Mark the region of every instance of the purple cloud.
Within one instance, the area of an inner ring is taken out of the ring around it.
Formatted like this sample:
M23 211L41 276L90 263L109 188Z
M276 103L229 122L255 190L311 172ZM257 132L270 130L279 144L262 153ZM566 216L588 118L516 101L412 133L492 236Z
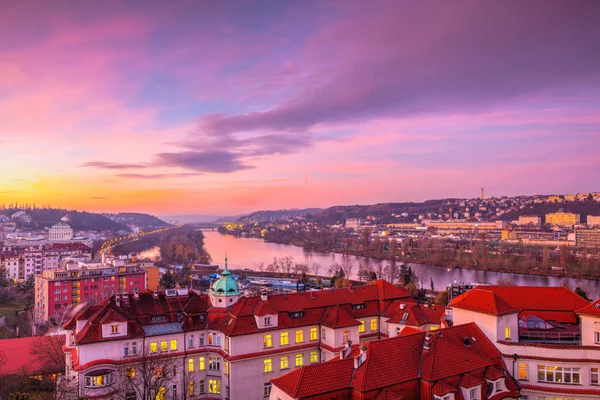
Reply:
M80 166L85 167L92 167L97 168L114 170L123 169L136 169L145 168L148 166L144 164L124 163L117 163L98 161L83 162Z

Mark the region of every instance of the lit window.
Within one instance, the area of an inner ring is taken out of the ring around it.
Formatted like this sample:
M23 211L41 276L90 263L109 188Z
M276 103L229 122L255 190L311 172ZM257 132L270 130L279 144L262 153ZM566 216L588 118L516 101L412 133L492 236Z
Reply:
M164 387L162 387L158 389L155 397L155 400L165 400L166 388Z
M527 364L523 363L519 363L518 368L518 375L520 380L527 380L528 378L528 371Z
M284 370L285 369L289 368L289 360L288 356L282 356L280 360L280 369Z
M506 327L505 330L505 339L509 340L511 337L511 332L510 327Z
M360 321L360 324L358 329L359 333L361 333L365 332L365 321Z
M552 366L548 366L538 365L538 381L543 382L549 382L575 384L580 384L580 368L575 368Z
M296 333L296 343L300 343L304 342L304 332L301 330L297 330Z
M281 346L288 345L289 343L289 333L287 332L282 332L280 335L280 344Z
M205 364L205 357L200 357L199 360L199 369L200 371L204 371L206 369Z
M225 375L229 375L229 362L225 361L224 363L225 367Z
M193 396L195 391L194 382L192 381L190 381L188 385L188 394L189 396Z
M158 378L164 378L164 371L162 367L156 367L154 373L155 371L155 377Z
M194 372L194 361L193 359L189 359L188 362L188 372Z
M158 345L157 342L151 342L150 345L150 352L152 353L156 353L158 349Z
M318 361L318 356L317 351L311 351L310 356L310 362L311 364L319 362Z
M126 372L127 376L129 379L133 379L135 376L135 370L132 366L131 368L127 368Z
M271 392L272 384L269 382L265 383L264 384L264 389L263 396L265 397L269 397Z
M160 344L161 351L165 352L165 350L166 352L168 348L168 344L167 341L161 341Z
M264 346L265 348L269 348L273 346L272 341L272 335L269 334L264 336Z
M272 372L272 360L270 359L265 359L264 362L264 366L263 373Z
M376 331L377 329L377 319L371 319L370 324L370 330L372 331Z
M221 385L220 380L212 379L210 379L209 382L209 393L214 394L220 394L221 392Z
M599 368L591 368L591 374L590 383L593 385L598 385L599 383Z
M113 325L111 325L111 333L114 334L119 333L119 325L117 324Z
M344 330L343 335L343 343L348 343L349 339L349 330Z
M177 340L171 340L170 343L170 350L172 351L176 351L177 349Z
M317 328L311 328L310 331L310 340L313 341L318 339L318 333Z
M297 354L296 357L296 367L302 366L303 364L303 354Z

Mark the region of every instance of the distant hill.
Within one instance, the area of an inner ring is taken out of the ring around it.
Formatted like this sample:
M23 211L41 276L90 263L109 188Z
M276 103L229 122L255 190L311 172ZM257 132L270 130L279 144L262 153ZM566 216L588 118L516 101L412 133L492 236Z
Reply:
M161 218L166 221L170 223L180 223L184 224L189 223L210 223L215 222L222 218L228 218L224 217L212 215L175 215L173 216L162 216ZM238 215L235 219L240 217Z
M170 224L154 216L148 214L138 213L119 213L115 214L104 214L104 216L118 223L126 225L133 225L142 228L157 228L166 227L170 226Z
M312 216L311 220L319 223L332 224L343 224L347 218L365 218L368 216L376 217L380 223L402 222L397 219L392 218L392 214L411 213L422 213L436 210L452 199L440 199L438 200L430 200L420 203L411 202L401 203L382 203L371 205L359 205L337 206L330 207L317 214Z
M254 222L259 222L271 220L275 220L284 218L301 217L306 216L310 214L312 215L321 213L323 210L319 208L306 208L308 209L271 210L257 211L245 216L243 216L237 219L237 222L241 223Z
M507 221L519 219L519 216L534 215L541 217L543 222L545 214L557 212L562 209L563 211L575 213L581 215L581 223L585 223L588 215L600 215L600 203L596 202L585 202L554 203L545 203L529 206L519 210L509 212L497 218L498 219Z
M220 217L214 221L212 222L219 223L235 222L239 219L247 215L243 214L242 215L230 216Z
M109 230L115 232L122 230L129 231L127 226L112 220L100 214L91 213L83 211L70 210L54 208L49 208L45 209L27 209L23 210L33 219L28 223L19 222L23 227L27 227L37 229L49 228L62 220L70 225L75 231L86 230L99 230L97 231ZM22 209L10 209L5 211L5 214L10 215Z

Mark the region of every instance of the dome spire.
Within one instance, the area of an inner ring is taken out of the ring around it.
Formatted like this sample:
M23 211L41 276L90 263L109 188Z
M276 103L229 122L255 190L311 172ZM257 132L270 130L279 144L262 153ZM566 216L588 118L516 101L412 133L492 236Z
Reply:
M227 260L228 262L227 253L225 253L225 263L224 270L222 274L223 275L230 275L230 273L228 269Z

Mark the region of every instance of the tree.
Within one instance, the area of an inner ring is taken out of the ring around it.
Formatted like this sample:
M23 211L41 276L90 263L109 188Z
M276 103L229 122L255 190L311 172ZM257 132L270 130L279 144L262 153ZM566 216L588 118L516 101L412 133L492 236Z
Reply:
M350 278L354 266L352 261L349 256L345 255L342 258L342 262L341 269L343 270L344 274L347 278Z
M497 280L496 285L501 286L516 286L516 284L514 282L507 278L501 278Z
M579 295L585 299L589 301L591 299L588 299L586 291L585 291L580 287L576 287L575 292L575 293Z
M159 353L151 353L149 349L143 345L143 350L134 362L123 365L116 371L116 376L119 386L121 398L126 399L133 398L135 393L135 398L141 400L151 400L160 399L162 394L166 397L166 390L181 381L176 381L176 377L183 375L185 381L189 382L186 372L181 371L177 371L178 363L181 362L181 358L169 357L165 357ZM185 384L180 393L187 393Z
M587 201L592 202L594 201L594 198L592 194L593 193L589 193L587 197Z
M439 305L447 305L449 297L448 292L449 291L445 290L440 292L435 296L434 300L434 304Z
M174 287L174 283L173 276L170 271L168 271L161 277L160 281L160 285L166 289L169 289Z
M312 270L315 276L318 276L319 272L321 268L321 265L319 263L313 262L311 266L312 268Z
M434 292L435 291L434 282L431 276L430 278L430 287L432 292Z

